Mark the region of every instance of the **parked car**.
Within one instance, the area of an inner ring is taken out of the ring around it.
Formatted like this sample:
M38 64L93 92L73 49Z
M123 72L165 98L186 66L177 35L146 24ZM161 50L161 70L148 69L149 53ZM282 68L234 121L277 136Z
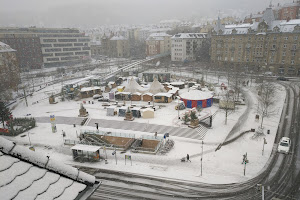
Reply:
M96 94L93 96L93 99L98 99L104 96L97 94Z
M290 79L283 77L278 77L277 80L284 81L288 81Z
M288 154L290 150L291 145L291 141L290 138L286 137L282 137L279 143L278 147L278 151L279 153L283 153Z
M106 98L101 97L97 100L100 102L110 102L110 100Z

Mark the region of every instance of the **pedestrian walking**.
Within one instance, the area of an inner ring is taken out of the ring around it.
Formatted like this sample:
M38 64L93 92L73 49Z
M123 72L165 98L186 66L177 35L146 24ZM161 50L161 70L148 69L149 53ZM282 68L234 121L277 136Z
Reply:
M191 161L189 158L189 154L187 154L187 161L188 161L192 162Z
M155 135L155 140L157 137L157 133L156 131L154 137Z

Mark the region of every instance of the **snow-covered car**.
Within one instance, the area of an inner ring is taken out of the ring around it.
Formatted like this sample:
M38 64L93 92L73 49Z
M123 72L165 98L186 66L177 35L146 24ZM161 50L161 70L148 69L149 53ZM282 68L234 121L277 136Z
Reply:
M99 100L97 101L102 102L100 101L105 102L110 102L110 100L106 98L101 97L97 99Z
M101 95L97 94L96 93L93 97L93 99L98 99L102 97Z
M291 145L291 141L290 138L286 137L282 137L279 143L278 147L278 151L279 153L283 153L288 154L290 150Z

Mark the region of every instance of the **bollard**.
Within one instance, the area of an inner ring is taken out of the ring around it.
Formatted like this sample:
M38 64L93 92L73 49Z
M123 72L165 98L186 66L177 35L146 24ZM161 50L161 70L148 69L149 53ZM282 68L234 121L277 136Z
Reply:
M73 124L73 127L76 127L76 124Z

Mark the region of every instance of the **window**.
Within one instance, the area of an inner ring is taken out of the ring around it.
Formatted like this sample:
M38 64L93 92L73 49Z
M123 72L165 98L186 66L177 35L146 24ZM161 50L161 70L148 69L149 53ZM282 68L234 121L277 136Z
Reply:
M288 36L283 39L288 40Z
M284 43L283 48L286 48L287 46L287 44L285 44Z
M286 52L283 52L282 56L286 56Z
M285 60L282 60L282 64L286 63L285 62Z
M291 64L294 64L294 60L291 60Z

